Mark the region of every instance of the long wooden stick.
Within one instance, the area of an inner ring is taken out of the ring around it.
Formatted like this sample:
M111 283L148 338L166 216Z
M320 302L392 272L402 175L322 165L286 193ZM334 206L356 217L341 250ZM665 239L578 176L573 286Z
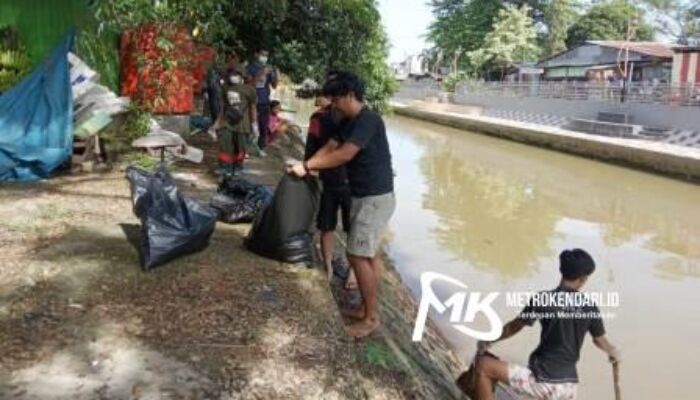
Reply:
M621 400L621 394L619 378L619 363L616 362L612 364L613 371L614 385L615 396L615 400Z

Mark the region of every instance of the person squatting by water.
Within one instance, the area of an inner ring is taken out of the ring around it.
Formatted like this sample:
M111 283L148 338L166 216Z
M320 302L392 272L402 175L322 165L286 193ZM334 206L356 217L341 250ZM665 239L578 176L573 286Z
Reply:
M364 85L356 75L346 72L338 72L329 77L323 87L323 95L329 99L332 109L340 113L347 121L347 125L306 161L288 167L288 172L299 177L304 177L312 171L321 171L345 165L347 173L351 197L350 227L348 236L347 253L350 264L355 273L365 308L358 310L345 310L346 315L358 320L347 328L348 334L354 337L365 337L381 326L378 311L378 289L381 278L381 262L378 253L380 239L396 207L393 183L393 174L389 144L382 118L364 104Z
M319 176L322 183L322 190L319 209L317 216L317 228L321 232L320 237L321 251L329 282L333 278L335 234L338 221L338 212L340 211L344 231L348 234L350 227L351 197L345 166L341 166L320 171ZM310 117L305 150L305 161L310 158L340 131L344 128L344 121L340 113L331 109L331 102L319 92L316 97L315 104L318 108ZM357 287L355 275L351 267L346 283L346 289L353 289Z
M578 377L576 366L586 333L590 333L596 346L607 354L611 363L620 363L620 351L607 340L603 323L597 305L582 305L553 304L545 306L529 303L517 317L505 325L501 337L493 342L479 341L476 365L476 400L488 400L494 398L495 385L500 381L512 388L517 394L543 400L576 400ZM514 336L526 326L532 326L537 319L541 324L540 343L530 356L527 367L503 361L485 353L494 343ZM595 269L594 259L582 249L564 250L560 255L560 265L561 279L557 288L548 292L557 293L561 292L572 293L579 292ZM576 318L562 318L563 315L576 315Z

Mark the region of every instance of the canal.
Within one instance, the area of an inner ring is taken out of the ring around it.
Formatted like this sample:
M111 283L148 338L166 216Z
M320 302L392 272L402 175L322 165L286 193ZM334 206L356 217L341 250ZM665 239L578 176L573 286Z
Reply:
M555 288L559 280L558 255L562 249L579 247L591 252L597 263L597 270L583 290L619 294L619 306L600 309L612 316L604 321L610 340L622 348L621 380L623 397L633 399L652 398L685 399L697 398L692 381L700 366L700 346L695 342L700 336L700 187L687 183L590 160L401 117L386 118L396 177L397 210L389 226L387 251L404 282L419 300L421 272L434 271L468 284L470 291L500 293L493 306L505 324L521 310L505 303L508 291L534 291ZM612 369L605 356L586 338L578 366L581 383L578 396L582 399L613 399ZM503 358L524 364L538 341L540 327L536 325L495 346L493 351ZM469 361L475 350L475 340L453 329L446 316L431 315L461 358ZM434 290L443 301L460 288L441 284ZM474 326L486 327L485 321L477 319Z

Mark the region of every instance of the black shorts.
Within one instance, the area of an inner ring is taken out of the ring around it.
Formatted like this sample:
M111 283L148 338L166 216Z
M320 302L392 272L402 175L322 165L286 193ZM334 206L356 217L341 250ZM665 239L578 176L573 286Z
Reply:
M350 228L351 195L348 188L337 189L331 188L324 188L321 195L319 210L317 217L317 227L321 232L335 231L338 221L338 212L340 209L343 225L343 230L348 232Z

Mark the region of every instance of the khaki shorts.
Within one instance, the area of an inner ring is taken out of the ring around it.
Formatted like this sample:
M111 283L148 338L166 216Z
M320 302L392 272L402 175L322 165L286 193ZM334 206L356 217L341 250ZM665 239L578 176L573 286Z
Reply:
M347 252L351 255L371 258L375 256L379 247L381 237L395 209L396 205L394 193L383 194L384 195L362 197L360 198L353 197L351 201L350 222L350 229L348 235Z
M530 369L513 363L508 363L508 370L509 386L519 395L538 400L575 400L577 393L577 384L569 382L565 383L558 383L538 382Z

